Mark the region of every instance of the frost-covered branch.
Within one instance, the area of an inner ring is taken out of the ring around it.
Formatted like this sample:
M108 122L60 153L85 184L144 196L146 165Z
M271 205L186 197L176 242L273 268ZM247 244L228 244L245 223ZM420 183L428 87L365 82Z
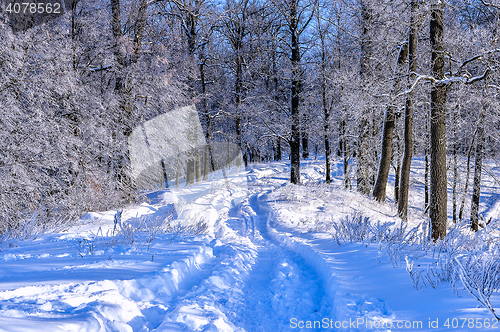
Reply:
M483 73L482 75L471 77L465 73L463 76L456 76L446 77L443 79L439 80L429 75L422 75L415 73L411 73L416 75L417 77L411 86L406 90L396 95L391 99L396 99L409 93L413 91L418 86L420 82L424 81L425 82L429 82L433 83L437 85L450 85L454 83L460 83L469 85L483 80L487 78L491 72L492 69L489 66Z

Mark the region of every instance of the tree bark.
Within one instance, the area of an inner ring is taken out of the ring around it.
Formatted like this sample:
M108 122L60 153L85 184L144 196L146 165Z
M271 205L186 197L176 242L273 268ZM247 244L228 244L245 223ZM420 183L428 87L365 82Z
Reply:
M233 48L236 55L236 66L235 89L236 118L236 124L237 143L241 150L243 148L242 135L241 120L241 116L240 112L242 102L243 82L243 61L241 53L242 43L243 43L244 27L238 27L234 42L233 43Z
M380 158L377 176L373 190L373 197L378 201L383 202L386 198L386 189L391 163L393 144L393 134L395 126L395 119L394 106L391 101L386 109L383 130L381 149L381 156ZM406 62L408 51L408 44L404 43L401 47L399 52L395 70L395 79L392 90L393 94L399 92L400 86L402 67Z
M114 114L114 119L115 127L112 134L113 139L120 141L129 136L133 128L133 111L129 101L130 97L127 94L124 70L132 63L127 60L127 55L122 46L123 40L123 35L121 19L121 4L120 0L111 0L111 27L113 38L113 51L115 63L115 85L114 89L118 102L118 109ZM115 152L112 157L114 160L113 166L114 177L119 185L119 189L124 191L128 201L132 201L132 194L134 185L132 177L130 173L130 161L129 150L121 152ZM144 31L144 27L136 31L137 44L135 45L134 52L138 55L141 48L141 42ZM141 0L141 2L144 6L144 11L141 15L144 22L145 20L147 1ZM134 62L138 60L139 56L131 58ZM138 20L133 28L141 24Z
M196 151L196 182L200 182L202 179L201 162L201 152L199 148Z
M113 36L114 45L113 46L113 50L115 58L118 64L123 65L125 64L124 58L121 52L120 45L122 36L121 15L121 8L120 0L111 0L111 24Z
M364 195L369 195L371 191L372 183L370 152L372 149L370 145L371 128L370 123L370 110L368 106L362 113L360 123L358 140L357 163L357 190ZM366 1L362 1L362 25L361 46L360 73L363 89L363 95L368 87L371 69L372 45L372 33L373 15L371 5Z
M454 138L452 154L453 158L453 174L452 197L452 204L453 222L456 223L457 221L457 186L459 179L457 153L458 155L457 146L457 109L454 110L453 117L453 140Z
M484 136L484 116L485 118L484 106L480 113L479 117L477 135L477 140L475 154L475 162L474 173L473 190L471 206L471 218L470 216L472 230L478 232L479 206L481 185L482 163L483 158Z
M402 163L398 204L398 213L400 218L407 221L408 207L408 198L411 162L413 155L413 118L415 98L413 89L406 95L405 116L404 141L404 151ZM417 46L418 28L416 20L417 20L417 12L418 0L412 0L411 3L410 26L409 39L409 50L408 54L409 60L409 65L408 69L409 77L409 84L415 80L417 68Z
M142 43L144 36L146 26L147 16L147 6L148 8L147 0L140 0L140 3L137 16L137 20L134 26L134 44L132 57L134 62L137 61L140 56Z
M461 221L463 218L463 209L464 211L466 197L468 196L469 181L470 175L470 166L472 150L474 146L475 141L478 129L477 127L475 132L474 132L472 140L468 150L466 169L467 169L466 174L465 185L463 194L460 208L458 218Z
M429 205L429 118L429 114L430 113L426 112L425 125L425 134L426 132L425 139L424 160L425 164L424 179L424 213L427 213Z
M186 175L186 186L190 184L193 184L195 179L195 167L194 152L193 154L187 162Z
M168 181L168 177L166 169L165 161L162 157L161 161L161 165L163 173L163 180L164 186L165 188L169 188Z
M400 185L401 165L401 161L400 146L398 146L398 151L396 159L395 176L395 182L394 191L395 203L397 204L399 200L400 189Z
M305 159L309 158L309 137L307 125L309 120L307 114L304 112L302 115L302 124L301 129L302 143L302 158Z
M203 180L208 180L208 176L209 172L213 169L213 165L211 162L210 146L211 134L211 117L209 112L207 99L206 94L205 64L201 62L200 67L200 78L202 90L202 105L205 118L205 122L206 128L205 135L206 145L204 149L204 155Z
M435 241L446 236L447 214L447 184L446 161L446 103L447 99L448 85L440 83L431 83L431 117L430 168L430 215L432 231L432 237ZM444 28L443 23L443 9L444 5L441 1L431 6L430 34L431 48L431 53L432 75L436 80L443 80L445 75L443 32Z
M291 173L290 180L292 184L300 184L300 117L299 102L301 71L300 64L301 58L300 51L298 21L298 4L296 0L292 0L290 3L290 16L289 29L291 33L291 53L292 71L291 94L291 116L292 120L290 145L291 151L290 155L291 163Z
M340 143L339 141L341 154L343 158L344 185L345 189L350 189L351 187L350 179L348 174L349 168L349 162L350 160L349 153L347 150L347 141L346 120L342 118L340 125ZM345 114L347 110L343 109L343 113Z
M331 166L330 164L331 152L329 134L329 121L330 113L328 107L325 105L326 101L326 97L324 91L323 94L323 100L324 122L324 133L325 155L325 180L327 184L331 184Z
M323 113L323 123L325 154L325 182L330 185L331 181L331 169L330 160L331 156L330 137L330 109L328 104L327 93L327 51L325 41L325 36L324 31L321 26L320 20L318 14L318 29L321 45L321 93ZM338 64L340 70L340 60ZM317 154L317 144L316 146L316 156Z
M276 154L277 152L276 160L279 161L282 159L282 150L281 139L279 136L277 139L277 147Z

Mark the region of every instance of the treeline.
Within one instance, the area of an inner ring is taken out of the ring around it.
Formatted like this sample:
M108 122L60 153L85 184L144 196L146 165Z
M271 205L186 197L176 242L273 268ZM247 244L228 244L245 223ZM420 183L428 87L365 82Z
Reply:
M396 175L395 195L401 218L406 219L411 163L413 155L423 156L426 162L426 199L422 207L429 210L435 240L446 235L447 209L447 187L452 186L453 221L466 218L463 207L469 181L460 177L459 167L465 159L473 184L471 214L472 228L477 229L482 163L485 158L496 158L498 147L498 63L499 5L493 0L438 1L434 0L389 1L385 0L223 0L124 0L94 1L72 1L72 10L55 20L23 32L12 33L6 15L1 23L0 70L1 115L0 136L0 196L2 228L13 227L36 212L41 219L65 218L89 210L104 209L136 199L126 140L135 127L156 116L180 106L196 103L207 142L228 141L240 145L245 163L291 158L291 182L300 184L300 159L326 155L326 183L331 181L330 161L335 155L343 160L344 185L384 202L389 171L392 167Z

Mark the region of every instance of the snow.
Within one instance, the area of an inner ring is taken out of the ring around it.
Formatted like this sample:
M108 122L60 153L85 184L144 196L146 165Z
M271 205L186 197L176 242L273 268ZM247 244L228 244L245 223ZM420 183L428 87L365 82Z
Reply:
M282 162L259 164L212 175L209 181L198 183L186 188L174 188L149 194L150 202L123 208L121 226L114 223L115 211L86 213L76 224L61 231L44 234L32 239L5 244L0 253L0 331L344 331L446 331L445 321L463 323L464 318L493 323L491 314L458 283L455 291L446 281L416 289L407 271L405 262L391 259L382 243L341 241L332 236L333 225L356 213L373 221L394 223L391 228L400 226L393 204L381 204L343 188L343 175L337 173L331 186L320 184L325 170L321 161L304 161L301 169L304 186L288 185L289 164ZM421 186L415 183L412 187L409 228L424 223ZM494 186L484 197L481 207L487 217L497 218L500 209ZM202 233L176 231L197 223L206 223L207 229ZM411 257L416 268L423 269L431 262L428 257ZM421 163L416 159L416 177L421 176ZM500 298L494 293L491 303L498 308Z

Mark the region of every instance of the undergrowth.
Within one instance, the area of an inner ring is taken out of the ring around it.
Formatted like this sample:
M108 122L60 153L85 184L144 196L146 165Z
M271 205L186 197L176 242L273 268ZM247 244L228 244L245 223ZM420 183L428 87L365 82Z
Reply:
M91 232L89 238L80 240L80 256L89 255L93 256L97 248L121 245L131 246L135 244L142 245L147 247L147 252L149 252L152 243L158 236L169 237L170 243L175 239L182 236L191 236L205 233L208 227L204 217L197 220L188 220L182 223L173 221L171 217L160 217L152 218L146 215L140 216L135 224L122 222L121 217L122 209L115 214L114 222L115 224L113 230L108 230L105 234L100 227L96 233Z
M410 229L404 221L398 225L394 222L374 222L358 213L354 213L340 220L331 220L329 232L338 244L349 243L376 244L379 250L394 267L399 267L402 263L406 263L406 269L412 281L413 287L418 290L425 287L435 288L440 282L449 282L453 290L458 293L458 282L488 310L495 318L499 318L491 302L491 295L500 291L500 223L497 219L476 233L472 232L469 225L465 222L454 224L448 231L446 237L435 242L431 240L428 221ZM414 264L419 260L420 264Z

